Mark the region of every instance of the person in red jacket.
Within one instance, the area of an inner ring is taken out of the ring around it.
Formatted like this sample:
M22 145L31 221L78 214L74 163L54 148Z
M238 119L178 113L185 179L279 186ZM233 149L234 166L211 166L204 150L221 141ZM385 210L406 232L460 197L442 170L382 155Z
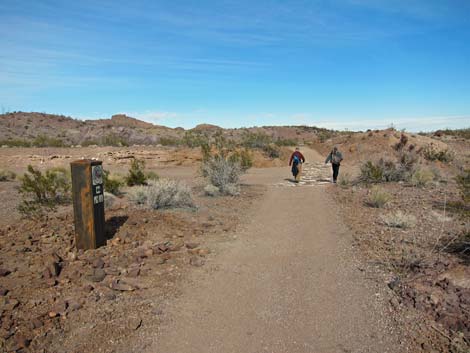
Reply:
M302 153L300 152L299 147L296 147L296 149L291 156L289 162L289 166L293 166L291 170L297 184L300 180L302 168L302 164L306 161Z

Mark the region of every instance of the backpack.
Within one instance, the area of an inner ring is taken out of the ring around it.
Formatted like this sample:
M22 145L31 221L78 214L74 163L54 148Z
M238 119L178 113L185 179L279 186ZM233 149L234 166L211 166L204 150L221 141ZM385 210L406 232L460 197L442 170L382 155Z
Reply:
M332 163L337 164L339 164L341 161L341 157L338 152L336 154L332 153Z
M298 165L300 162L300 157L299 159L298 155L294 155L293 162L294 165Z

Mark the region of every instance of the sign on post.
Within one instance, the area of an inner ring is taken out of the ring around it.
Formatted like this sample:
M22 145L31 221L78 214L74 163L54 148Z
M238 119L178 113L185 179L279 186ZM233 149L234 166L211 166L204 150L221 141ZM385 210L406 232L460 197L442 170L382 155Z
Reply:
M105 233L104 202L103 175L102 161L83 159L71 163L72 185L72 192L74 213L75 233L76 247L79 249L95 249L106 244Z

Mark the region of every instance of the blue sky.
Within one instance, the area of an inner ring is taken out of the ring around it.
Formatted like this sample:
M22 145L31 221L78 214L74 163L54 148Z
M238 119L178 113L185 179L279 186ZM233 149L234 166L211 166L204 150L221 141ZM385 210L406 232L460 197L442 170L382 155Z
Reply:
M385 0L275 1L271 0L165 1L78 0L74 1L38 0L0 0L0 105L4 111L22 110L64 114L82 118L100 118L123 112L150 122L170 126L192 127L200 123L211 123L227 127L263 125L316 125L341 129L362 129L391 126L416 130L470 126L470 0Z

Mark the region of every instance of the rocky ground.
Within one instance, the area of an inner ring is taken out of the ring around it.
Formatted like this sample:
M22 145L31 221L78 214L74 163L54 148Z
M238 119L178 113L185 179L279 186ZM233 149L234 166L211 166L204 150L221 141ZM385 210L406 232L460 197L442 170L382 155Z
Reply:
M66 207L40 221L28 220L3 225L0 231L0 292L1 298L0 351L33 352L112 352L114 345L124 341L137 330L146 325L156 325L161 312L157 303L173 298L178 292L178 284L192 267L204 266L205 258L211 255L211 243L227 240L225 235L236 227L240 219L261 191L255 187L244 187L241 197L215 199L202 196L196 196L198 210L154 211L139 209L122 200L106 211L107 245L97 250L76 251L74 247L73 215L71 207ZM194 187L195 196L202 195L202 188Z
M396 183L380 185L393 197L384 208L373 208L367 205L370 189L364 186L345 187L332 187L331 191L334 195L348 225L354 232L355 244L371 267L366 267L385 282L397 295L391 302L392 307L398 312L402 313L403 323L412 332L416 332L415 339L423 352L467 352L470 348L470 286L469 249L458 244L469 231L470 224L465 215L448 205L460 198L454 183L433 185L424 189ZM408 229L390 227L385 224L383 216L399 211L415 218L413 223Z

